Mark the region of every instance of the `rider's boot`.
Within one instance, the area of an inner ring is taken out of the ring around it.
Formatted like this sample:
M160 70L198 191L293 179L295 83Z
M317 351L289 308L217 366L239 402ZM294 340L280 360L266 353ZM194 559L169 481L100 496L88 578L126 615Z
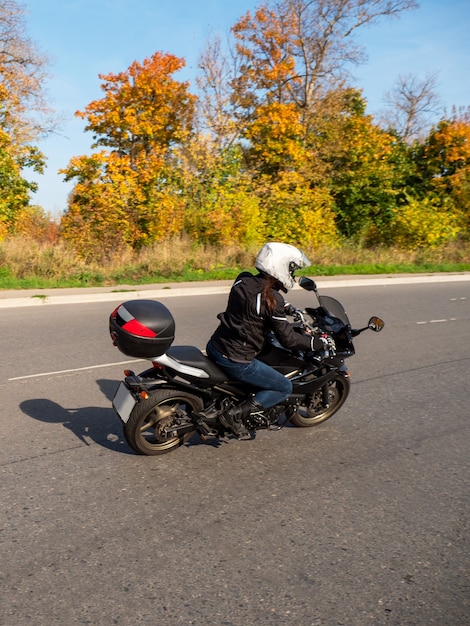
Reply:
M260 412L264 410L264 407L253 398L249 398L238 405L231 408L220 416L220 421L224 427L229 429L238 437L249 434L249 431L245 427L242 420L251 414Z

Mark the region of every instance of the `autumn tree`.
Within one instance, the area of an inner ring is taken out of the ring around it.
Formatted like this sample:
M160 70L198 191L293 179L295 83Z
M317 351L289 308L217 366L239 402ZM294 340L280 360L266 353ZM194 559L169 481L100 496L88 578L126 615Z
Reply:
M403 218L406 225L413 223L418 227L420 221L428 224L428 237L424 237L424 244L429 243L436 244L446 240L453 239L459 235L467 236L470 231L470 111L466 109L455 112L449 119L443 119L433 127L425 140L415 146L412 153L415 166L415 173L410 185L410 203L414 212L414 220ZM418 209L427 216L419 216Z
M360 92L353 88L332 94L324 100L324 116L317 116L313 134L316 158L320 160L326 170L333 198L337 224L342 235L367 243L389 242L387 240L395 206L400 202L412 169L406 147L399 137L385 131L375 124L372 116L366 114L366 103Z
M28 205L30 188L27 182L21 175L21 163L18 158L15 158L13 153L8 135L0 129L0 240L6 236L13 228L16 217L24 207Z
M39 137L52 129L53 122L52 113L47 104L44 93L47 64L47 58L40 53L26 34L25 9L14 0L1 0L0 5L0 178L1 182L0 203L0 233L14 232L16 219L20 211L28 209L30 193L36 189L36 184L26 180L23 172L29 168L40 173L44 166L44 157L34 144Z
M174 160L174 149L191 135L195 97L189 93L188 83L178 81L172 76L184 66L184 61L172 55L158 52L142 63L134 62L125 72L100 76L105 97L91 103L76 115L87 120L86 130L93 134L94 141L93 148L104 148L91 156L75 157L63 172L66 180L74 180L76 184L71 194L68 209L62 220L63 237L70 240L84 253L99 250L104 253L121 245L136 247L167 237L181 230L183 221L182 202L175 179L178 175Z
M234 45L230 55L221 57L221 43L207 50L202 62L204 95L215 105L217 114L208 125L216 135L233 138L235 134L245 156L245 167L252 173L270 233L292 239L294 235L286 220L287 216L297 224L295 237L316 237L322 232L330 243L337 233L331 218L333 214L342 233L346 235L367 231L375 219L377 228L387 221L396 195L391 153L394 138L375 127L371 118L365 116L363 102L355 112L346 82L349 66L364 60L363 50L357 45L354 36L358 29L417 6L413 0L400 0L392 3L386 0L281 0L262 3L252 15L249 11L232 27Z
M434 190L438 193L451 194L465 186L470 174L470 110L465 110L461 112L457 112L449 119L442 119L431 131L423 144L419 155L420 163L420 171L424 181ZM461 198L461 204L470 210L469 200Z
M434 102L432 79L421 82L404 81L395 96L402 101L401 120L382 128L366 111L366 102L359 90L350 86L348 74L351 65L363 61L363 50L356 45L355 35L359 28L417 7L412 0L270 0L244 16L232 27L232 40L226 49L218 38L212 39L200 59L199 99L190 94L188 84L177 81L173 76L183 65L183 60L161 52L119 74L101 75L104 96L76 114L87 121L86 130L94 135L94 154L75 157L64 171L66 179L76 181L62 225L62 233L85 255L106 253L123 245L136 248L184 231L201 244L254 244L270 238L306 245L337 245L344 237L367 243L390 243L432 245L455 235L455 207L465 207L468 199L468 176L465 147L466 125L439 126L426 142L418 137L418 124ZM429 217L419 220L422 209Z
M228 147L217 152L209 137L198 136L182 151L181 158L184 174L180 193L185 199L185 220L184 229L190 236L192 240L203 244L226 245L235 243L245 245L258 244L263 242L265 237L264 220L252 178L243 166L243 155L239 146Z
M201 98L201 111L206 126L223 147L233 142L243 134L244 127L256 117L257 108L273 102L280 104L294 104L307 119L316 101L322 98L325 92L343 83L349 65L359 63L365 58L363 49L356 44L353 36L360 27L372 24L379 20L418 7L414 0L310 0L272 0L260 4L253 14L248 11L232 28L233 42L229 40L225 46L219 36L210 40L199 61L201 73L198 82Z
M418 6L414 0L328 0L281 0L264 3L256 10L253 16L249 12L236 23L232 29L236 42L236 51L241 59L239 63L240 73L233 81L233 97L243 103L246 110L253 110L264 101L292 102L303 111L309 111L317 100L324 92L341 84L346 76L349 63L357 64L364 60L364 51L355 41L354 36L359 28L372 24L385 17L394 16Z

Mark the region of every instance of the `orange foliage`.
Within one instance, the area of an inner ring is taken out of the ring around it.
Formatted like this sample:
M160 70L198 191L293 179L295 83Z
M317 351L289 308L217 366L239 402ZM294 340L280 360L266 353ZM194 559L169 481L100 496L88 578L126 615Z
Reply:
M99 76L105 82L100 86L105 93L105 98L90 103L83 112L77 112L77 116L88 119L86 130L93 132L96 140L95 146L106 146L126 153L131 160L141 153L163 156L170 145L184 139L192 123L195 97L188 92L188 83L174 80L171 76L184 66L184 61L172 55L158 52L141 64L136 61L124 72Z
M13 231L15 235L19 235L37 242L50 244L54 245L58 243L59 239L59 225L48 216L44 212L40 207L34 206L28 206L19 211L15 215L15 219Z
M293 82L301 83L300 79L295 72L295 60L292 54L292 46L298 26L296 16L292 13L286 15L281 18L277 12L263 5L255 13L253 18L249 12L239 20L232 29L237 42L236 48L238 53L244 60L243 73L238 82L238 88L242 93L247 87L271 90L271 98L284 102Z
M64 172L66 180L77 180L67 212L62 221L62 236L71 241L85 256L90 246L95 253L97 248L105 254L119 246L137 247L172 235L182 229L181 201L170 182L172 178L171 165L174 147L185 140L191 132L195 98L188 91L188 84L174 80L171 75L183 67L183 59L158 52L142 63L134 62L125 73L102 75L105 97L91 103L77 115L88 120L86 130L93 131L95 138L94 147L103 146L108 149L92 155L73 158Z

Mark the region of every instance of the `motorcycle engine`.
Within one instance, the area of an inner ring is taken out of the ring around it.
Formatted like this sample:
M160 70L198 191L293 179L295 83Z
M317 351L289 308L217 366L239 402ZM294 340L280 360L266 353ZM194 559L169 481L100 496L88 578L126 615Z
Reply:
M255 431L253 430L268 429L277 429L281 427L279 421L284 409L280 407L272 407L261 413L257 413L251 414L244 419L244 423L248 430Z

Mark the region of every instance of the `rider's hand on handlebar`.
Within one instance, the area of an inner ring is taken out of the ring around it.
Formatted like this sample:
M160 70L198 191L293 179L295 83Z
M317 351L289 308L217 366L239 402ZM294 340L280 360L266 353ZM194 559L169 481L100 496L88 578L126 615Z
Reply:
M292 305L291 304L286 302L284 306L285 315L294 316L296 312L296 308Z
M305 353L305 360L311 362L317 362L321 361L324 356L324 352L319 350L314 350L316 351L309 351Z

